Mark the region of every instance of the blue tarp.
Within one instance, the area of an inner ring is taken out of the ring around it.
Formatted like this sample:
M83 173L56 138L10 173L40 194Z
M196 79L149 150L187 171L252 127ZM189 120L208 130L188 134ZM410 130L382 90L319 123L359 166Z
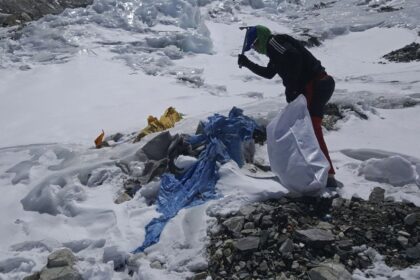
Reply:
M161 184L157 200L157 211L163 214L159 218L154 218L146 227L146 235L144 243L133 252L135 253L142 252L148 247L158 242L161 233L167 222L172 218L183 208L195 206L203 203L208 200L216 198L215 186L219 178L217 162L224 163L231 159L235 161L241 167L244 163L241 147L243 141L251 138L254 130L257 126L255 121L244 115L241 109L233 107L228 117L217 114L208 118L208 122L203 122L203 133L198 135L190 136L188 142L193 146L202 145L206 145L204 149L199 156L197 162L176 179L173 174L165 173L161 179Z

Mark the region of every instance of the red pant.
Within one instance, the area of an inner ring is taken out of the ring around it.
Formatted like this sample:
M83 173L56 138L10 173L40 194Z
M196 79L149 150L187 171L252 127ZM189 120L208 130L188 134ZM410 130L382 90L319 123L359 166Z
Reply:
M328 149L324 139L321 125L323 116L324 107L331 96L334 90L335 84L333 79L325 73L322 73L306 85L305 90L305 95L307 99L308 109L310 113L313 127L317 140L322 151L330 164L329 174L335 174L335 171L332 162L330 158Z

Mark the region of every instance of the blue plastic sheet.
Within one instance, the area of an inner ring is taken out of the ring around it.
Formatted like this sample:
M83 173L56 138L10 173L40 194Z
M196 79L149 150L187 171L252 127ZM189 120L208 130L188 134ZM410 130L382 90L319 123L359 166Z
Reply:
M215 186L219 178L217 162L224 163L232 159L241 167L244 163L241 147L243 141L251 138L254 130L257 126L255 121L244 115L241 109L233 107L228 117L217 114L208 118L208 121L203 123L203 134L191 136L188 140L191 145L195 146L205 144L205 148L201 153L197 162L176 179L174 175L168 173L164 174L161 179L161 185L157 201L157 211L163 214L159 218L154 218L146 227L146 236L143 244L134 251L134 253L142 252L150 246L158 242L160 235L168 221L172 218L183 208L195 206L201 204L210 199L214 199L217 195L215 191Z

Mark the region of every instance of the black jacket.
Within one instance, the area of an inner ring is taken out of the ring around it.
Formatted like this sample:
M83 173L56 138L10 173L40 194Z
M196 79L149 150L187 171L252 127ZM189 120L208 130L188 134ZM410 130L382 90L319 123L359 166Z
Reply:
M286 91L285 93L287 102L293 101L299 94L304 93L304 90L307 83L325 70L320 61L315 58L299 41L288 35L284 34L280 34L270 36L267 43L267 55L270 59L266 68L249 61L246 66L248 68L257 75L270 79L274 77L276 73L282 78Z

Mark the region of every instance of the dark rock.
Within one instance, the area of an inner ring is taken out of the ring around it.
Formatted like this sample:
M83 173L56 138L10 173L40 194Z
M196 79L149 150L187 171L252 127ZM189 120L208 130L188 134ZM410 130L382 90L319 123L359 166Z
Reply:
M269 226L273 225L272 218L271 220L271 215L266 215L262 217L261 226L265 227L269 227Z
M245 224L244 225L244 229L255 229L255 226L253 222L249 222Z
M335 208L339 208L343 206L345 201L344 199L340 198L337 198L333 199L332 203L332 207Z
M376 10L381 13L386 12L392 12L397 11L402 9L401 7L399 8L395 8L391 6L382 6Z
M23 280L40 280L40 272L35 272L34 274L24 277Z
M60 267L67 266L71 266L75 263L76 259L76 258L73 254L70 249L65 248L65 249L58 250L54 252L48 256L48 260L47 267L50 268Z
M266 260L262 261L258 268L259 270L264 272L268 270L268 266L266 261L264 261Z
M420 258L420 244L419 242L416 246L408 249L406 251L407 258L414 260L419 260Z
M308 273L311 280L351 280L352 278L351 274L348 272L342 264L334 263L323 263L321 266L311 269Z
M83 279L79 272L75 269L69 266L65 266L61 267L47 268L46 267L41 271L40 275L40 279L45 280L81 280Z
M198 273L191 277L190 280L203 280L207 278L208 274L207 272L202 272Z
M76 258L70 250L66 248L55 251L49 255L47 264L42 270L24 278L24 279L29 280L82 280L82 275L72 266L76 263Z
M420 59L420 44L418 43L412 43L400 49L391 52L383 56L386 59L390 61L397 62L402 62L419 61Z
M212 279L279 279L282 272L286 280L343 279L357 269L363 271L372 265L373 259L367 250L372 248L382 255L386 264L394 269L402 269L419 263L419 249L416 244L420 241L420 227L412 223L410 214L419 213L419 208L412 203L390 202L377 203L354 197L350 200L328 198L288 198L277 200L270 200L263 203L254 203L249 205L256 211L248 211L227 216L217 217L219 226L231 217L244 216L247 225L239 234L227 230L209 231L210 242L208 247L209 259L208 273ZM345 269L339 277L336 272ZM324 263L335 264L332 268ZM411 225L404 223L405 218ZM328 222L323 218L329 217ZM271 220L271 224L266 222Z
M375 203L381 203L385 200L384 199L385 190L379 187L375 187L369 196L369 201Z
M47 14L58 14L64 11L64 9L69 8L85 7L92 4L94 0L57 0L53 1L45 0L0 0L0 5L2 14L7 16L0 16L0 24L3 26L9 26L19 24L33 20L36 20Z
M402 247L406 248L408 246L408 242L409 242L408 238L407 238L403 236L399 236L397 239L397 240L400 244Z
M243 216L247 216L253 213L256 209L255 207L249 205L245 205L245 206L240 207L239 212L239 214Z
M399 275L389 278L389 280L403 280L405 279L400 276Z
M339 240L341 241L337 241L336 244L339 248L347 250L351 249L351 248L353 245L354 244L352 240Z
M420 213L414 213L407 215L404 219L404 223L409 226L411 226L417 223L419 223L420 219Z
M236 240L235 247L236 248L241 251L252 250L254 250L258 248L259 247L260 239L261 238L255 237L247 237Z
M107 247L104 249L103 258L103 262L106 263L113 261L115 271L120 271L124 270L128 260L128 255L125 251L119 250L117 246L110 246L112 247Z
M233 232L240 232L242 229L244 224L245 218L242 216L238 216L230 218L223 222L223 225L227 227L228 229L229 230Z
M282 244L279 250L280 250L280 251L283 255L286 254L291 253L293 251L294 245L292 240L290 239L286 239Z
M299 239L306 243L313 245L324 245L324 244L333 242L335 240L335 236L330 232L325 230L323 230L316 228L311 228L313 229L301 230L297 230L296 232L298 240Z

